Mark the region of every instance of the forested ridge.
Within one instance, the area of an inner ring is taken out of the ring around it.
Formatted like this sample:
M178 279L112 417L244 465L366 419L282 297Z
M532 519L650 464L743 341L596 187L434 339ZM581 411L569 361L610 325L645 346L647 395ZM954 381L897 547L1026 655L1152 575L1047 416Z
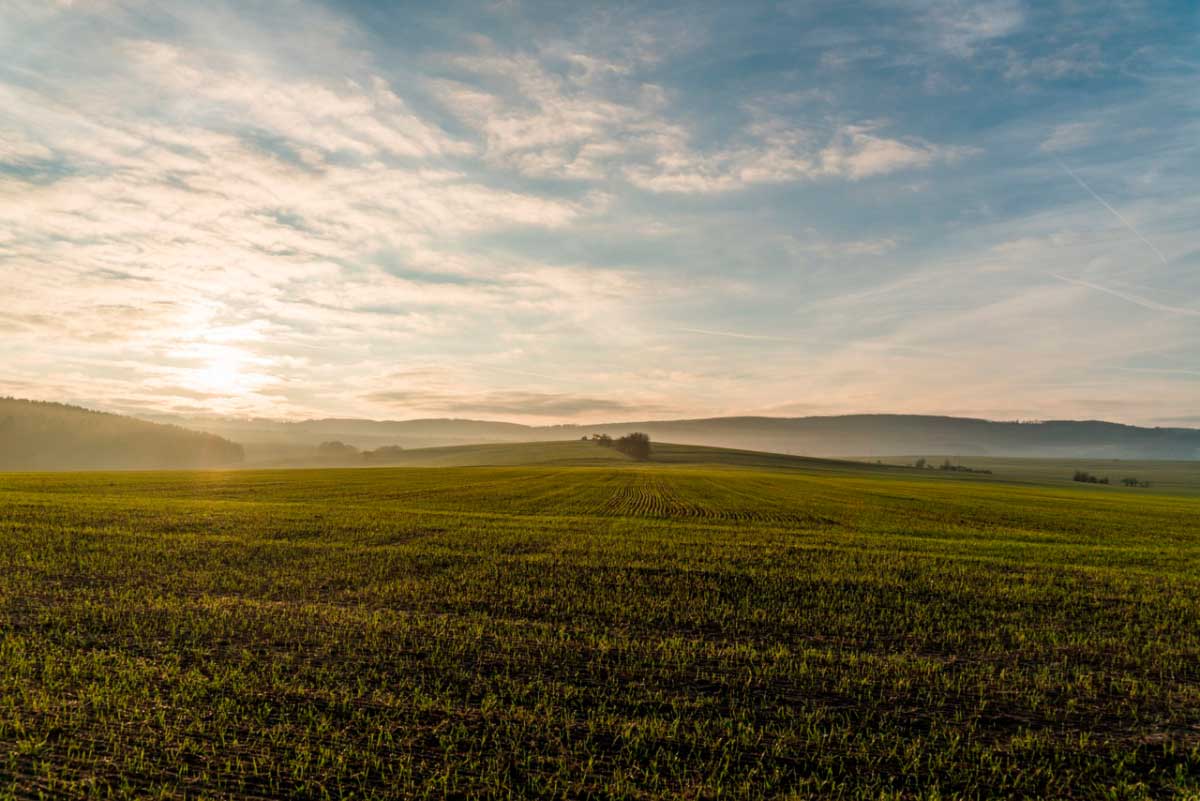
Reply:
M148 422L120 415L99 412L65 404L0 397L0 470L109 469L159 469L233 466L242 463L244 456L242 446L213 434L192 431L178 426Z

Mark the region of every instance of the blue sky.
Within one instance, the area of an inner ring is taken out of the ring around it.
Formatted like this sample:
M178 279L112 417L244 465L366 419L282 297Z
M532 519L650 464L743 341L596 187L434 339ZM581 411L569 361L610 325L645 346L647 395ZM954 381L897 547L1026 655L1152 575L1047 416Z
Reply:
M126 412L270 416L475 417L544 422L754 414L793 415L886 411L1020 418L1099 418L1154 425L1200 425L1200 13L1194 3L1018 2L533 3L220 2L0 0L0 394L63 400Z

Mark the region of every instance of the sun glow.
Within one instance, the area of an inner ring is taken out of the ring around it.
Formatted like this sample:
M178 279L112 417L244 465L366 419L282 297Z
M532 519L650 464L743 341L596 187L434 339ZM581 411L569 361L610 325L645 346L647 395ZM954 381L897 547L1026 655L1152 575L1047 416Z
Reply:
M242 370L243 360L236 353L225 353L213 357L205 367L194 372L193 380L197 386L219 394L238 394L244 382L244 378Z
M262 366L262 359L241 348L226 344L194 343L177 354L194 364L180 368L179 380L182 386L190 391L225 397L242 397L254 393L272 381L272 377L255 369Z

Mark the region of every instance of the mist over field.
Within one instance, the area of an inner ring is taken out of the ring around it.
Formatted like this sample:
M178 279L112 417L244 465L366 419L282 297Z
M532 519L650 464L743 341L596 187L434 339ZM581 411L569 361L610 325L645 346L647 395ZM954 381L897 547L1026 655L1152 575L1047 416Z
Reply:
M1048 421L1000 422L962 418L904 415L845 415L801 418L738 417L697 420L657 420L545 426L529 426L473 420L380 421L339 419L290 422L187 419L184 424L246 443L252 452L269 453L272 448L302 447L333 439L364 449L393 443L412 448L499 442L566 440L598 433L614 435L643 430L658 440L729 448L841 457L925 453L1041 457L1079 456L1136 459L1200 459L1200 428L1147 428L1094 421Z
M1096 458L1118 460L1200 460L1200 430L1188 428L1144 428L1094 421L1005 422L911 415L851 415L834 417L778 418L751 417L541 426L474 420L385 421L338 419L291 422L203 418L178 418L179 425L150 422L58 404L0 399L0 469L134 469L254 466L366 466L412 462L408 452L457 446L568 441L600 435L617 437L640 431L659 441L741 450L857 459L932 454L962 457Z

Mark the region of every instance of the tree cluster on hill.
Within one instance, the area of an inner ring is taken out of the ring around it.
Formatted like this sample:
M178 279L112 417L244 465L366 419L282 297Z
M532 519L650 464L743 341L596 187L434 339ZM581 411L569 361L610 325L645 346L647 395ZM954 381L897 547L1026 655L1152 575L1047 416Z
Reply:
M172 425L157 424L120 415L98 412L64 404L0 397L0 470L139 469L173 469L227 467L241 464L244 459L243 446L214 435L192 431Z
M400 457L404 450L400 445L388 445L379 447L373 450L367 450L362 453L363 460L367 462L388 462Z
M339 441L326 441L317 446L316 451L317 458L321 461L334 462L342 462L357 459L359 455L358 448Z
M615 439L606 434L595 434L591 436L590 440L602 446L612 447L618 451L627 455L636 460L645 461L650 458L651 450L651 443L650 438L647 434L640 432L634 432ZM580 439L589 440L586 436Z
M360 451L358 448L340 441L325 441L316 447L316 458L319 462L344 465L362 462L367 463L385 463L396 460L403 452L403 448L398 445L387 445L371 450Z
M1110 482L1108 477L1099 477L1082 470L1076 470L1073 476L1073 480L1077 482L1109 485Z

